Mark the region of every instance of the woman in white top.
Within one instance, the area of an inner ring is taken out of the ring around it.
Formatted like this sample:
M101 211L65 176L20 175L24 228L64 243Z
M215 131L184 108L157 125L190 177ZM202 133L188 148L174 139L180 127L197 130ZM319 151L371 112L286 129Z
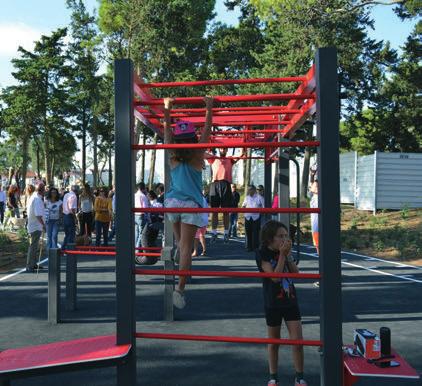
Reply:
M260 213L245 213L245 222L246 244L246 248L249 253L255 250L259 247L259 240L260 222ZM242 205L243 208L264 208L265 206L263 197L257 193L256 187L254 185L250 185L248 188L247 194Z
M59 223L60 217L62 213L62 202L59 198L59 193L57 189L53 187L49 189L47 197L45 204L46 208L46 217L47 239L47 249L53 248L58 249L57 242Z
M80 227L79 236L87 235L87 236L91 237L92 230L94 218L93 215L94 206L94 202L95 198L89 185L90 184L85 184L79 197L79 210L81 214L80 219Z

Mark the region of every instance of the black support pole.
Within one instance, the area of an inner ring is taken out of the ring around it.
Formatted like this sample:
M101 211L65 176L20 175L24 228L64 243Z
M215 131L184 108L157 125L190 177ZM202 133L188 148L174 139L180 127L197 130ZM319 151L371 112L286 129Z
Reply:
M134 201L135 169L135 159L132 148L134 132L133 127L133 63L128 59L122 59L114 61L115 100L115 168L116 202L116 287L117 309L117 344L131 344L132 348L126 361L118 366L117 372L118 386L136 386L136 350L135 331L136 327L134 306L135 302L134 250L134 218L132 210Z
M320 330L323 346L321 360L321 386L327 386L342 385L342 311L341 288L340 214L339 193L339 103L337 73L337 52L335 48L319 48L316 55L317 133L317 138L321 144L318 150L318 195L320 212L319 219L319 239L320 249L319 266L322 277L320 288L321 300L321 319Z
M61 269L61 256L58 249L49 249L48 272L48 321L53 324L56 324L60 322L60 308L61 306L60 301Z

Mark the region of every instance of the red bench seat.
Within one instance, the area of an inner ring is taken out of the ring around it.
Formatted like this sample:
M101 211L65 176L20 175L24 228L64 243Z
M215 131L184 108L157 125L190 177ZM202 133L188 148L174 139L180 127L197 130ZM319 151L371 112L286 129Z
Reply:
M5 379L12 377L18 377L19 374L23 375L27 372L42 370L46 373L50 370L64 366L97 364L104 361L110 361L122 359L128 355L132 345L116 345L116 335L110 336L103 336L66 341L14 349L10 349L0 352L0 378Z

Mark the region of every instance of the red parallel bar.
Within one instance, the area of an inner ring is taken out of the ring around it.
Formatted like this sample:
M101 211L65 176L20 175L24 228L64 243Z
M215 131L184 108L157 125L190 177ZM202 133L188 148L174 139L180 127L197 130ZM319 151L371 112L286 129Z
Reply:
M201 213L321 213L320 208L182 208L170 207L156 208L151 207L147 208L132 208L133 213Z
M97 255L108 256L112 256L116 255L116 251L89 251L67 250L63 250L62 252L63 254L76 255ZM161 257L161 253L135 253L136 257L137 256Z
M261 272L240 272L222 271L184 270L163 270L141 269L137 268L133 272L137 275L154 276L177 276L200 277L228 277L251 278L284 278L307 279L321 279L321 274L299 273L279 273L271 272L273 273Z
M117 248L114 246L78 246L77 245L76 250L89 250L93 249L102 250L114 250ZM163 248L161 247L136 247L135 250L160 250Z
M233 156L222 157L214 156L208 156L207 159L223 159L221 158L228 159L240 160L243 159L255 159L259 160L261 159L265 159L265 157L251 157L241 156L237 157Z
M274 109L274 113L297 113L301 111L297 109L288 109L284 106L243 106L241 107L232 107L214 108L212 109L213 113L236 112L250 112L257 111L255 112L266 111L268 114L268 110L272 112ZM206 109L204 108L179 108L177 109L172 109L170 113L204 113L205 115Z
M177 340L190 341L224 342L231 343L261 344L274 344L283 345L306 346L316 346L320 347L323 346L322 342L318 340L303 340L281 339L264 338L246 337L215 336L200 335L182 334L147 333L136 332L135 334L136 338L151 339Z
M297 100L314 99L314 94L258 94L256 95L247 95L225 96L218 96L214 97L214 101L218 103L243 102L267 101L282 100ZM179 97L174 99L173 104L204 104L204 97ZM163 105L163 98L154 98L156 99L148 100L136 101L135 104L138 105Z
M138 84L142 88L159 88L182 87L207 86L219 85L240 84L272 83L293 82L302 82L306 80L306 76L300 76L296 77L267 78L236 79L214 80L192 81L168 82L155 82L143 84Z
M290 114L300 113L300 110L288 110L284 111L270 110L265 110L263 111L237 111L219 112L213 113L213 117L232 116L238 116L261 115L269 115L271 114L278 115L291 113ZM201 113L192 112L194 113L172 113L171 116L173 118L187 118L195 116L204 116L204 113L200 112ZM158 113L160 114L143 113L145 117L153 117L164 118L164 114Z
M233 130L215 131L211 131L211 134L231 135L236 134L251 134L278 133L282 134L286 132L283 130L278 130L276 129L272 130L268 129L266 130Z
M160 144L132 145L132 150L137 150L162 149L180 149L193 148L197 149L220 148L231 148L235 147L244 148L255 148L278 147L318 147L321 143L318 141L291 141L289 142L234 142L229 144L219 143L212 143L174 144L175 143L167 144Z
M253 126L274 125L286 125L290 123L288 120L284 121L232 121L226 120L228 121L215 122L214 121L212 126L216 127L237 126ZM204 126L205 122L204 121L200 121L198 122L190 122L196 127L200 127ZM173 128L176 124L172 124ZM189 121L189 119L186 120Z

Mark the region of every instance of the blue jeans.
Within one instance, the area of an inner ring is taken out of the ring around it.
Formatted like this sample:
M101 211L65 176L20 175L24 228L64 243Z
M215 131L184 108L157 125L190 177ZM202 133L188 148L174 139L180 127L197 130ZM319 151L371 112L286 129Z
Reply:
M144 215L143 214L141 215L135 215L135 247L139 247L144 246L142 242L143 236L147 222Z
M75 216L72 214L64 214L64 231L65 235L62 247L62 250L66 248L68 244L74 244L75 242L75 235L76 231L75 220Z
M237 229L238 213L230 213L230 217L229 232L229 237L234 236L232 237L237 237Z
M101 240L101 232L103 235L103 241L104 241L103 245L106 246L108 245L108 234L109 222L104 222L96 220L95 222L96 238L96 246L100 246Z
M53 248L58 248L57 243L58 236L59 220L49 220L47 223L47 247L48 249Z

